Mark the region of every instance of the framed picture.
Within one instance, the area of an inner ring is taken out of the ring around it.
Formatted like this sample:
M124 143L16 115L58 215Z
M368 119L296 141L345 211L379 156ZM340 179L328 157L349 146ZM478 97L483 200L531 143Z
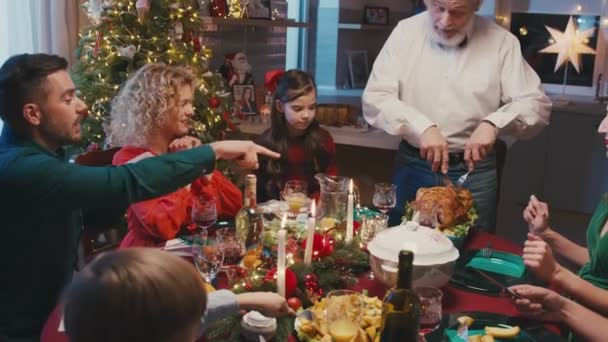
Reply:
M248 18L257 19L271 19L271 9L270 0L255 0L243 1L241 0L241 3L246 6L246 14Z
M256 115L258 111L256 102L255 97L255 90L254 85L233 85L233 94L235 103L235 107L236 106L240 107L240 112L245 115Z
M375 25L389 25L389 7L380 7L364 6L364 24Z
M369 77L368 56L367 51L364 50L348 51L347 53L348 57L348 67L350 75L351 84L352 88L364 88L367 82Z

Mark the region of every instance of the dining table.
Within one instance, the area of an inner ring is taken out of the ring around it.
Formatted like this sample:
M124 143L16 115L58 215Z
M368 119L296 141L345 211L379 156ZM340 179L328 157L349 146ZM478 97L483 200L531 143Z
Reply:
M510 317L521 317L519 313L509 298L505 297L478 293L459 288L449 283L441 289L443 293L442 309L445 314L465 312L484 312L498 314ZM473 230L464 242L463 250L476 250L485 248L491 243L493 250L522 255L522 246L496 235L480 230ZM41 342L68 342L69 339L66 334L58 329L62 318L62 308L59 304L50 315L42 330L41 337ZM387 289L379 280L370 278L368 273L359 277L356 285L352 289L358 291L366 290L369 296L383 297ZM558 334L562 333L557 325L547 324L547 328Z

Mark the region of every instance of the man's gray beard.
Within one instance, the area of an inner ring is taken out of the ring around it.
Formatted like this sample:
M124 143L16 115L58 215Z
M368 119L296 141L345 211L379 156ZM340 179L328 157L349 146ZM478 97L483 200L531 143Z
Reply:
M466 33L464 32L460 32L455 36L451 38L448 39L441 37L435 30L433 26L431 33L431 36L432 40L440 44L441 45L449 47L456 47L460 45L466 38Z
M431 21L431 39L437 43L444 46L449 47L456 47L463 43L467 37L467 33L470 29L474 22L474 14L464 26L461 31L451 38L447 39L440 36L435 30L434 24Z

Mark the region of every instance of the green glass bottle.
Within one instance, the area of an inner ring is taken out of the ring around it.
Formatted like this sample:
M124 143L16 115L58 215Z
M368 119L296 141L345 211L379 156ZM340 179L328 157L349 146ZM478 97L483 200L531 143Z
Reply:
M419 298L412 288L413 252L408 250L402 250L399 255L398 278L397 285L386 294L383 304L382 317L380 332L380 342L417 342L419 338L420 318L420 314L421 306Z

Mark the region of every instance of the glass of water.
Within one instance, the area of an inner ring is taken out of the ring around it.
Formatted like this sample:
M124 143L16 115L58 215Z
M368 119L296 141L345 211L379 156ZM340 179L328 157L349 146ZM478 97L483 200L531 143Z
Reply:
M420 321L420 335L425 336L438 328L442 317L442 300L443 294L440 289L433 287L416 287L414 291L419 297L421 302Z
M224 257L224 252L216 240L208 237L206 233L201 233L193 239L193 257L196 268L206 282L211 283L216 277L223 263Z

